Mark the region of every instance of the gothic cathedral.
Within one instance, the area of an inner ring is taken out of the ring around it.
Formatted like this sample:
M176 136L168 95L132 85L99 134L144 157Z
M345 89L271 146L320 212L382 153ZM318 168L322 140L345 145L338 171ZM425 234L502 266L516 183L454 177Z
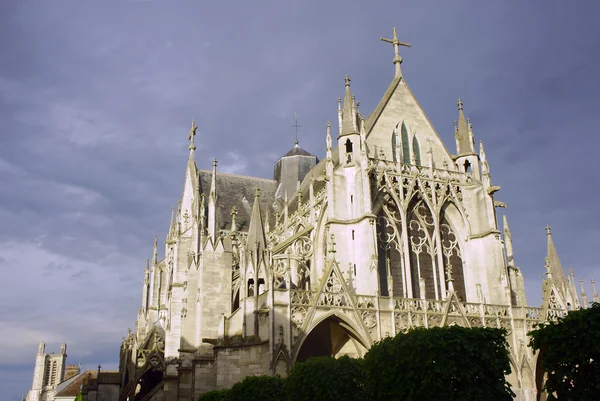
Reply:
M523 277L514 261L510 230L505 217L500 230L496 210L505 205L494 198L501 187L493 184L483 145L476 147L473 130L459 100L455 130L456 154L451 154L419 105L401 73L400 43L394 31L393 39L384 39L394 45L395 75L379 104L367 117L360 113L346 76L344 97L338 101L338 130L326 123L326 157L321 161L297 145L275 163L273 180L218 172L216 159L211 170L198 170L194 161L196 125L192 125L183 195L173 211L165 243L165 257L159 257L156 238L153 254L145 269L141 305L135 327L123 341L120 354L121 400L190 400L209 390L229 387L250 374L285 374L295 362L322 355L362 357L374 342L412 328L450 325L500 327L508 329L512 372L508 378L519 400L537 400L541 378L536 375L536 357L528 345L527 332L536 324L588 304L579 300L572 275L565 277L548 228L548 249L543 307L527 307Z

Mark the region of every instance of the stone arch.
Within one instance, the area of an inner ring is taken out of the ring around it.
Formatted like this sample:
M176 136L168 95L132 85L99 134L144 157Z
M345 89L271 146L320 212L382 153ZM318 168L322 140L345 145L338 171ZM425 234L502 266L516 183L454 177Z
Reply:
M332 311L314 320L307 328L305 333L299 342L293 358L293 362L302 362L313 356L326 356L339 357L343 355L348 355L352 357L362 357L370 347L371 341L365 338L355 326L349 321L347 317L337 311Z
M467 274L465 274L464 244L462 238L466 228L464 227L462 214L453 202L446 202L440 212L439 222L440 228L441 250L442 254L444 278L446 280L448 276L448 271L451 265L452 269L453 283L454 290L461 301L467 301L466 284Z

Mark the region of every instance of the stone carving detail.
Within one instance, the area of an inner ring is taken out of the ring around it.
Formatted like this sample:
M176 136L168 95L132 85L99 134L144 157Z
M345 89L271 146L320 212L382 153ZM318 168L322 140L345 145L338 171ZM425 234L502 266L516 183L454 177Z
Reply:
M313 249L312 242L308 236L304 236L297 238L293 245L294 253L298 256L304 259L308 258L312 255Z
M307 311L308 310L304 307L298 306L293 306L291 312L291 319L296 325L301 326L304 322L306 317Z
M284 288L285 286L285 278L288 271L288 269L285 262L280 260L281 261L277 261L274 265L273 273L274 279L274 284L275 288Z
M321 293L317 302L317 306L323 306L338 307L347 308L352 306L349 296L347 293L342 292L343 286L338 277L332 272L325 284L323 293Z

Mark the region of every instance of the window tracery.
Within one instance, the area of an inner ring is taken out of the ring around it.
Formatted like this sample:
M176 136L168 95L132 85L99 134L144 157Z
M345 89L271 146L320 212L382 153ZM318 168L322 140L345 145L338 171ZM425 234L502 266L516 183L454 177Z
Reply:
M414 204L409 215L409 220L407 226L408 232L410 259L410 276L413 293L413 298L419 298L423 295L427 298L431 299L436 298L437 280L437 276L435 259L434 228L434 222L432 214L429 208L423 200L419 199ZM425 283L425 294L421 294L423 286L421 282L421 278Z
M403 263L401 239L402 226L401 225L401 218L394 204L383 206L378 215L377 220L378 265L379 287L381 296L405 296L403 277Z
M452 227L449 223L445 215L442 215L440 227L440 235L442 246L442 252L444 267L444 273L447 277L449 265L451 266L454 290L461 301L466 301L466 293L465 286L463 262L461 250L458 242L458 238Z

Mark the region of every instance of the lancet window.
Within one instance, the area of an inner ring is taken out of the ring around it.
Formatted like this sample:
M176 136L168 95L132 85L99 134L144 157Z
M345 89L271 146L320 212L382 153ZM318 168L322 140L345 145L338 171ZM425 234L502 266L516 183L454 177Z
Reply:
M393 161L395 162L399 161L397 159L396 150L398 145L400 145L397 142L397 128L395 128L392 134L391 145L392 145L392 149Z
M444 271L447 281L450 267L452 271L453 287L459 299L466 301L466 296L463 263L462 254L458 242L458 238L452 227L449 223L445 215L442 215L440 227L440 234L442 245L442 252L444 267Z
M418 298L425 296L425 298L435 298L438 280L437 276L435 260L434 233L434 222L432 214L428 206L423 200L418 199L412 203L409 214L407 227L408 231L410 262L410 272L413 297Z
M404 125L404 121L401 126L401 131L402 153L402 162L405 164L411 164L410 147L408 131L405 124Z
M406 292L403 277L404 266L402 254L402 243L401 239L402 229L400 216L397 210L393 204L389 204L383 206L378 214L377 221L378 268L379 288L381 296L387 296L404 297Z
M421 166L421 161L420 148L418 140L416 136L413 139L412 145L413 149L413 155L415 162L416 166Z

